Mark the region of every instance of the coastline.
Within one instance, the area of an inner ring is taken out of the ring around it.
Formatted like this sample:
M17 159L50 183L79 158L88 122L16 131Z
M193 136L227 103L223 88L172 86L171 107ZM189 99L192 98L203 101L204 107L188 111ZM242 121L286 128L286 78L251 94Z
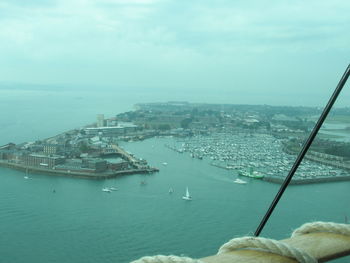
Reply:
M14 169L46 174L92 179L105 179L127 174L158 172L158 168L151 168L144 159L140 158L118 146L119 141L139 141L155 136L165 135L181 138L182 144L177 146L175 142L164 146L170 149L180 153L188 152L192 158L196 158L202 160L205 156L210 161L210 165L227 170L244 168L264 171L268 169L265 181L278 182L283 181L283 177L275 178L288 172L288 166L293 161L290 154L295 154L294 147L312 123L291 116L305 114L305 109L285 109L287 115L280 116L278 108L273 109L268 107L254 106L221 105L193 104L184 102L138 104L140 110L121 113L111 118L105 119L103 114L97 114L96 123L86 125L79 129L72 129L45 139L18 144L10 143L0 147L0 165ZM345 175L350 169L350 163L349 158L313 151L304 157L309 161L294 181L298 184L335 181L348 179ZM112 162L103 159L103 156L115 155L119 160ZM255 115L247 115L252 109L257 111ZM308 114L314 113L313 109L308 109ZM324 169L318 164L329 166Z
M51 169L47 169L29 166L13 163L0 161L0 166L25 172L35 173L47 175L62 176L78 178L89 179L105 179L114 178L118 176L136 174L141 174L157 172L160 170L156 168L150 168L122 170L111 173L88 173L69 171L71 172Z
M292 185L310 184L319 183L337 182L346 181L350 181L350 176L332 176L328 177L322 177L307 179L292 179L290 183ZM263 181L279 184L282 184L286 178L264 176Z

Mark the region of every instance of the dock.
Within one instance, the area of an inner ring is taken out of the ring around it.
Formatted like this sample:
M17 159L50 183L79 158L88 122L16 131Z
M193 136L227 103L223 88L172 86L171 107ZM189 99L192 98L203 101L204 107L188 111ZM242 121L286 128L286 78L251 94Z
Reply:
M131 154L126 151L117 145L116 144L112 144L111 146L113 150L114 149L116 154L120 155L121 157L122 158L127 161L134 167L137 169L145 169L145 162L136 158ZM152 169L154 169L153 167Z

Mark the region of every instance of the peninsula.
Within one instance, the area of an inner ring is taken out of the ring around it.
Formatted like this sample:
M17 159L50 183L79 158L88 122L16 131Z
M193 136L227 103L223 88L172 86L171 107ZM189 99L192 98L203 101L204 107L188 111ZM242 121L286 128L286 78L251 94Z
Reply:
M28 172L62 176L68 176L80 178L99 179L104 179L128 174L153 173L159 170L149 166L146 160L139 158L128 152L118 145L117 140L120 135L131 134L137 131L137 126L130 123L119 123L112 126L106 126L107 122L102 114L97 115L97 116L97 122L82 128L69 131L63 133L40 141L22 143L17 145L13 143L9 143L0 147L0 166L11 168Z
M146 160L139 158L123 149L119 143L123 141L136 141L158 136L169 136L176 137L176 141L166 147L179 153L188 152L190 157L204 160L217 167L232 170L237 170L237 174L245 174L249 171L263 175L258 178L271 182L281 183L288 172L303 142L313 127L321 109L316 107L290 107L259 105L210 104L181 102L167 102L163 103L153 103L135 104L135 110L118 114L106 119L103 114L99 114L95 123L54 136L43 140L18 144L10 143L0 147L0 165L29 172L97 179L104 179L126 174L152 173L159 170L149 166ZM305 158L304 164L300 168L291 182L297 184L349 180L350 162L350 140L349 136L350 108L340 108L333 111Z

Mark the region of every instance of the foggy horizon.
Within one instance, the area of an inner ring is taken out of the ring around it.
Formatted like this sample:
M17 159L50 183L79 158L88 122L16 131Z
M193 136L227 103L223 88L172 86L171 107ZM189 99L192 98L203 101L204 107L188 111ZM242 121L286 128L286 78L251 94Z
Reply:
M111 89L122 92L129 90L152 93L162 91L170 96L183 97L175 93L184 92L208 97L204 102L284 105L321 106L325 104L349 62L349 36L345 33L350 20L347 11L350 7L348 1L288 1L272 3L268 1L234 2L224 0L213 3L209 1L188 2L148 0L88 1L67 0L33 1L26 3L6 0L1 2L0 65L0 89L10 83L53 86L59 88L77 90Z

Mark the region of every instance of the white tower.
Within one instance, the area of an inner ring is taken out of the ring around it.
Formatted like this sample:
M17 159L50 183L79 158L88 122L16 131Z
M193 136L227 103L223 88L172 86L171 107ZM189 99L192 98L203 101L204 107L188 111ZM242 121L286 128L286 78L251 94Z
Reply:
M97 117L97 127L104 127L104 114L98 114Z

